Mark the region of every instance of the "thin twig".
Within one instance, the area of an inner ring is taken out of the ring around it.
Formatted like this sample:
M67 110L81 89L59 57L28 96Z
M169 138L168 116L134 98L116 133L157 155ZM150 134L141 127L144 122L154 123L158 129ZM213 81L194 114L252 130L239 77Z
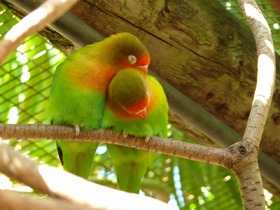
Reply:
M42 5L25 17L8 32L3 39L0 44L0 59L0 64L2 64L6 57L21 44L24 40L26 38L30 35L41 30L48 24L54 21L58 18L73 6L78 0L48 0L42 4Z

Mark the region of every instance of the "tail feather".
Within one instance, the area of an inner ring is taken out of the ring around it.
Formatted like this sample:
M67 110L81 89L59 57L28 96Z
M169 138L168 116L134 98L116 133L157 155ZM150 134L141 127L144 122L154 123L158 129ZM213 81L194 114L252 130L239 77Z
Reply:
M110 154L112 160L112 164L116 174L119 187L119 189L125 191L130 192L139 193L141 186L141 182L147 170L148 166L150 166L154 159L155 153L124 147L123 146L111 145L108 144L107 147Z
M130 163L125 162L123 163L117 164L115 168L116 171L119 188L121 190L129 192L138 193L139 193L141 186L141 182L146 172L147 168L148 167L142 164L138 164L134 162L130 162Z
M61 141L57 141L57 145L58 151L59 156L64 169L67 171L79 176L84 177L82 178L88 179L89 176L92 170L93 163L93 159L95 154L96 149L98 145L97 143L74 142Z

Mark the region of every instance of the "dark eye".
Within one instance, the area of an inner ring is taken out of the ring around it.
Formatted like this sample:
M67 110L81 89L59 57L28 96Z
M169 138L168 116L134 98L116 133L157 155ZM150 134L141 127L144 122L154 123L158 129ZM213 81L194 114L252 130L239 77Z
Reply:
M138 61L137 60L136 56L133 55L129 55L128 57L128 61L131 62L129 63L133 65L134 64Z

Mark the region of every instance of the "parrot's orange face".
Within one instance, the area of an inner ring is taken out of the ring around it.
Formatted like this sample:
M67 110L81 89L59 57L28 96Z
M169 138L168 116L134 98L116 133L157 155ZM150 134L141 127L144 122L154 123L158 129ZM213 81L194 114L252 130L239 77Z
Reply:
M127 56L127 59L124 59L124 62L122 62L120 69L129 68L136 68L138 69L145 74L147 74L148 70L148 66L150 63L150 58L149 54L145 54L137 56L132 54Z
M142 119L146 119L146 115L149 108L150 100L150 91L145 79L146 75L141 71L140 72L135 69L126 69L119 71L109 84L107 95L107 102L110 107L114 112L117 115L128 120Z
M150 65L150 56L148 52L148 51L144 45L136 45L135 43L130 45L122 45L122 43L118 43L117 49L114 55L112 53L112 62L113 66L119 70L119 69L132 68L137 69L141 71L145 74L147 74L148 68L149 63Z

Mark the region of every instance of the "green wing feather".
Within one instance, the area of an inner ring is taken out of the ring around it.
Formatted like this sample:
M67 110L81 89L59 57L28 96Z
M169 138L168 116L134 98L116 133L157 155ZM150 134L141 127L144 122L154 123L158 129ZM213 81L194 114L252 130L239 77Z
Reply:
M117 86L121 86L120 92L121 98L129 98L137 95L136 90L134 87L135 79L141 82L143 77L149 91L150 100L147 109L146 119L141 119L135 115L130 117L122 115L116 112L110 103L108 97L104 112L102 124L103 128L111 128L118 132L123 132L140 137L149 137L154 136L167 137L168 111L168 105L166 97L162 87L156 79L149 75L145 76L135 71L129 70L123 70L118 73L111 82L109 86L109 91L114 88L119 89ZM112 163L117 177L119 188L125 191L138 193L139 192L142 179L146 172L148 167L152 164L155 156L155 153L135 149L114 145L109 145L108 143L107 147L112 159ZM145 89L141 89L138 91L146 91ZM120 82L113 82L118 80L119 78ZM125 80L121 77L126 77ZM114 93L117 95L118 99L118 93Z
M103 110L105 102L105 95L97 92L88 91L82 90L78 87L73 85L69 79L65 77L64 71L68 70L72 70L64 68L64 64L61 64L57 69L54 76L52 86L49 104L48 114L53 124L64 125L75 125L79 126L85 130L89 130L99 128L101 127L101 122ZM63 141L57 141L57 146L59 155L64 168L65 170L87 179L92 169L93 159L98 143L71 142Z

